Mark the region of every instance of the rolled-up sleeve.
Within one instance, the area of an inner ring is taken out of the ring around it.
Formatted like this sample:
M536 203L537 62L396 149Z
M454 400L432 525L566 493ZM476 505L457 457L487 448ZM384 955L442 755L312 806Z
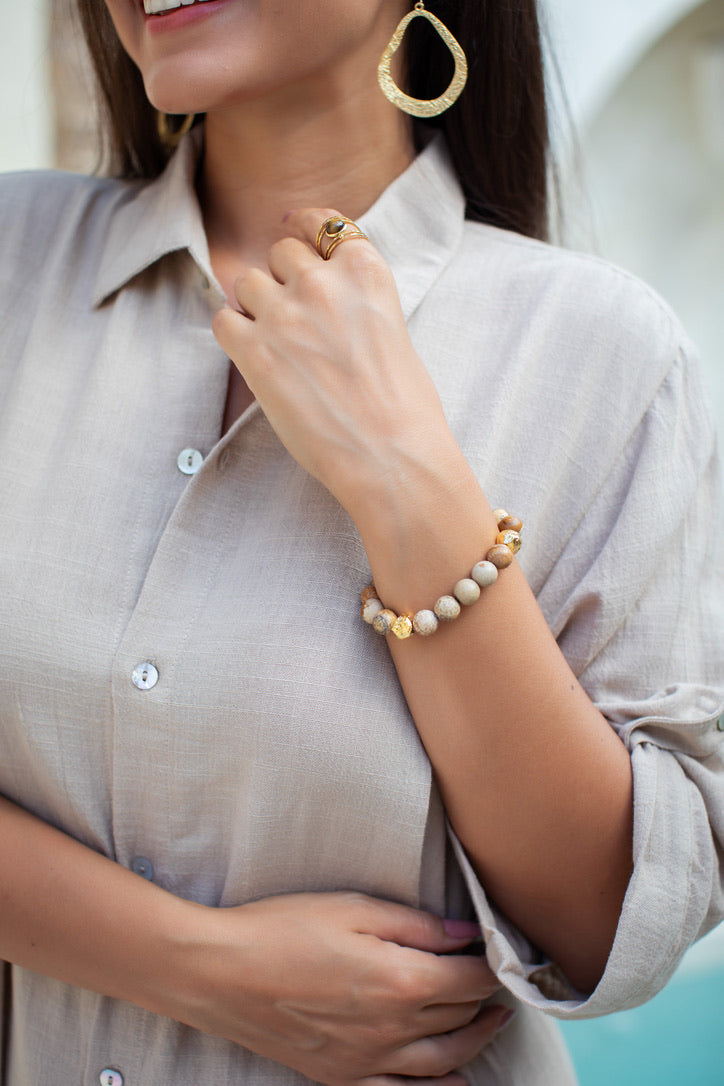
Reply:
M667 982L687 948L724 917L723 859L724 835L724 577L719 509L721 494L713 428L697 367L684 344L646 411L633 428L539 593L539 601L564 653L594 703L607 718L630 752L634 785L633 872L605 973L592 994L575 992L555 964L547 961L489 902L458 841L451 835L454 849L483 929L490 966L516 998L559 1017L592 1017L635 1006L653 996Z

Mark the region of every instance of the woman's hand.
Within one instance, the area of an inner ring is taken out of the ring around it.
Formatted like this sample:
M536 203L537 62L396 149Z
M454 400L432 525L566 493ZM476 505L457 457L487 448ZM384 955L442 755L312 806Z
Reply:
M330 1086L387 1086L403 1075L448 1086L464 1086L465 1081L456 1071L489 1043L510 1013L500 1004L481 1010L481 1003L500 987L482 958L450 954L466 946L474 936L474 926L452 922L449 934L441 920L420 911L357 894L344 893L298 894L269 898L236 908L219 910L192 905L192 941L182 965L183 1004L171 1012L182 1021L211 1034L222 1036Z
M234 287L243 314L226 307L217 313L212 327L218 342L236 364L282 442L301 465L324 484L354 517L354 505L388 476L404 476L406 462L428 456L433 447L437 458L451 439L435 387L411 343L390 269L368 240L344 241L325 262L314 249L314 240L322 221L336 213L328 210L308 209L291 213L287 220L290 236L276 243L269 252L269 274L253 268L240 275Z

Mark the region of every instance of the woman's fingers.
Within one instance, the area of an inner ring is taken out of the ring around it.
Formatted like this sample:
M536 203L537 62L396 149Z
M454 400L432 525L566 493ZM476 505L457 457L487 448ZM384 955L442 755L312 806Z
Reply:
M464 1003L435 1005L424 1008L420 1014L420 1021L426 1035L436 1035L450 1032L470 1024L481 1011L481 1000Z
M458 949L480 935L479 925L472 921L448 920L414 908L370 897L359 895L356 902L355 920L360 931L374 934L377 938L411 948L442 954Z
M346 219L335 209L306 208L295 210L289 213L285 219L285 223L289 236L300 239L317 252L316 241L319 232L324 222L329 219ZM359 252L359 246L370 246L370 242L365 239L350 239L336 247L330 259L337 258L340 249L344 249L347 256L355 251Z
M290 236L282 239L274 244L269 251L268 258L269 269L277 282L281 284L289 283L303 270L312 268L317 265L321 259L312 246L298 237Z
M508 1007L492 1006L482 1010L470 1024L452 1032L434 1036L428 1036L403 1047L390 1059L390 1071L402 1076L442 1076L452 1073L470 1061L485 1047L492 1042L496 1034L509 1019L511 1013Z
M278 294L281 288L270 275L257 268L249 268L238 276L234 284L234 290L235 296L245 315L254 320L261 316L278 298Z

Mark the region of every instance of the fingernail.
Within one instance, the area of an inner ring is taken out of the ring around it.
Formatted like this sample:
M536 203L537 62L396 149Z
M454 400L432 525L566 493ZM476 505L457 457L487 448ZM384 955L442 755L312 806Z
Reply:
M474 922L465 920L449 919L443 919L443 926L446 933L453 938L460 939L473 939L481 934L480 926Z
M517 1013L516 1009L506 1008L501 1015L498 1024L496 1028L496 1032L500 1032L513 1018Z

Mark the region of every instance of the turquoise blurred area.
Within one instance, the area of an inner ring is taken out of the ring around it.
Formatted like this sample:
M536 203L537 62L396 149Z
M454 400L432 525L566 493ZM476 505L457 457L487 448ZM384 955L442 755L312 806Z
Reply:
M577 1070L581 1086L724 1086L724 927L720 927L691 949L667 987L649 1003L629 1011L594 1020L562 1023L562 1031Z

